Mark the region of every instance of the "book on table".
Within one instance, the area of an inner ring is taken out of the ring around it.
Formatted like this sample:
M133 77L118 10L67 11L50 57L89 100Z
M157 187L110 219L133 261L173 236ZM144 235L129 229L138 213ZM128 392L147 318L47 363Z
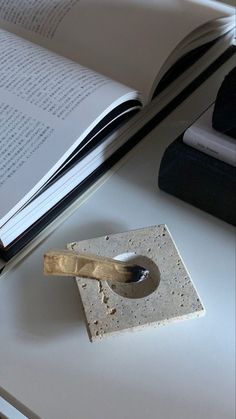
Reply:
M212 105L184 132L175 141L169 145L165 151L161 161L158 180L159 187L164 191L178 198L235 226L236 222L236 128L235 110L236 80L236 67L234 67L224 79L217 93L216 102Z
M215 158L235 167L236 167L236 139L228 135L222 133L218 131L212 127L212 118L214 109L214 105L211 105L199 118L193 125L186 130L183 136L183 142L188 145L198 150Z
M214 157L209 153L202 152L200 149L192 147L183 142L183 134L167 147L162 158L159 172L158 181L159 188L165 192L179 199L232 225L236 226L236 170L233 165Z
M98 176L120 157L141 138L142 129L157 115L161 118L172 109L187 87L215 63L225 60L231 55L234 23L234 8L215 1L191 0L125 0L59 0L31 2L24 0L1 0L0 5L0 254L3 260L11 259L43 228L64 209Z

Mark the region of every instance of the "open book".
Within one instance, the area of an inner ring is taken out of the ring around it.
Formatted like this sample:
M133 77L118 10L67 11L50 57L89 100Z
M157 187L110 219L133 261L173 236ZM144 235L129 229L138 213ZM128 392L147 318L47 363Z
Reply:
M215 1L193 0L43 0L34 1L20 0L1 0L0 5L0 254L6 261L15 255L37 232L37 225L43 226L47 216L54 212L54 216L71 203L80 187L110 161L144 125L160 112L206 69L224 55L233 41L234 9Z

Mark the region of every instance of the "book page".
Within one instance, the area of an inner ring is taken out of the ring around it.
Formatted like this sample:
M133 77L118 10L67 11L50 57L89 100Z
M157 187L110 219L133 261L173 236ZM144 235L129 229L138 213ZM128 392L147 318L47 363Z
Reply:
M154 81L167 59L181 41L194 30L209 21L234 13L232 8L212 0L50 0L39 0L35 2L27 0L1 0L0 7L0 26L4 27L73 59L81 64L138 90L139 90L148 101Z
M122 102L137 98L137 94L130 89L58 55L8 32L0 29L0 147L0 225L4 223L11 209L20 207L32 193L46 181L104 116Z

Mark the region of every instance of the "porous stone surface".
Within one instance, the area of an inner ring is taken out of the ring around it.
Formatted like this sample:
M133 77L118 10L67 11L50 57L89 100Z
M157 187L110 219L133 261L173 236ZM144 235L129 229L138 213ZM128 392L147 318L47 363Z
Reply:
M150 326L157 326L184 319L189 319L203 315L205 311L195 288L167 227L163 224L150 227L68 244L68 248L77 252L86 252L103 256L129 261L146 267L150 272L148 279L142 282L134 284L120 284L112 282L98 281L92 279L76 278L83 305L90 340L94 341L109 335L113 335L125 331L138 330Z

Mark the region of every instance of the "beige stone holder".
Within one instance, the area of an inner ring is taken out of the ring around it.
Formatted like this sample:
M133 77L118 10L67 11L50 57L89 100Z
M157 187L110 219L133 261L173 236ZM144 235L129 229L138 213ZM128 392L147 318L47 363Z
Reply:
M85 252L125 261L132 264L137 264L149 270L150 274L145 281L134 284L122 284L103 281L96 281L79 277L76 278L83 305L89 337L93 341L125 331L141 330L147 327L164 325L170 322L186 319L190 319L204 315L205 311L197 292L175 244L166 226L158 225L146 228L82 241L69 244L68 249L79 253Z

